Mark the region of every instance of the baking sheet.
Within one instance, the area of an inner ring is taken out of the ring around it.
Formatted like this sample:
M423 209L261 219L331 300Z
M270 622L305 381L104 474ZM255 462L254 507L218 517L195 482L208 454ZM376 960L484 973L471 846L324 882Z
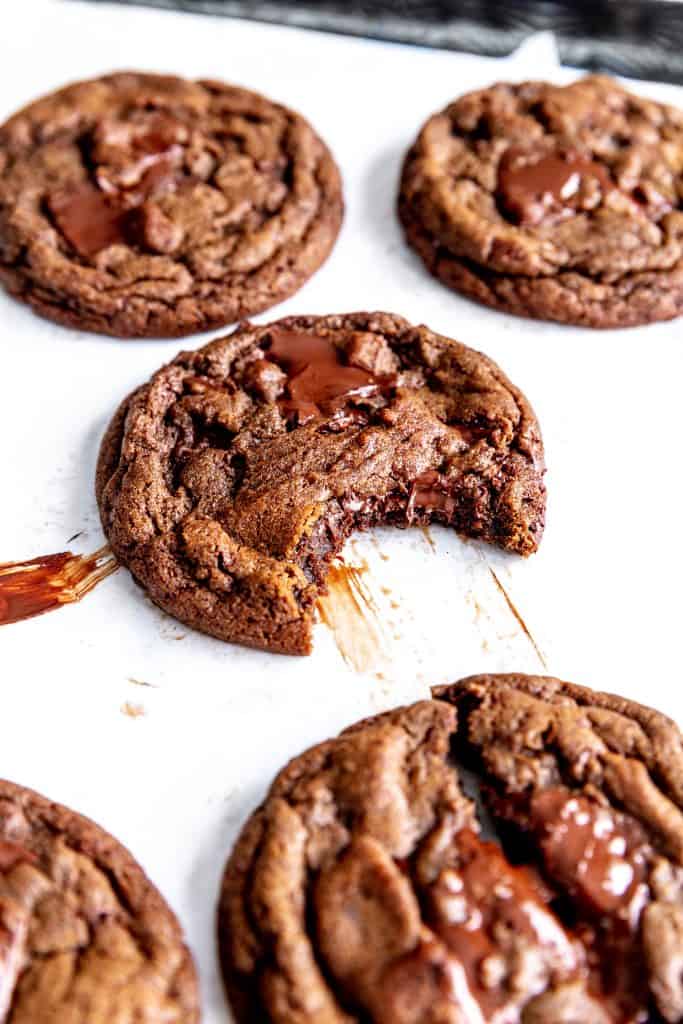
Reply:
M542 670L648 702L683 721L679 656L681 553L678 542L681 496L681 323L601 333L515 319L476 306L433 281L402 241L393 210L401 157L425 117L459 93L499 79L547 75L564 82L573 74L557 67L551 36L534 37L512 58L496 60L338 37L236 21L56 0L34 0L12 7L11 28L0 40L0 117L64 81L127 67L220 77L258 89L301 110L327 138L344 172L347 206L346 224L330 261L295 297L258 319L373 308L391 310L487 351L528 395L538 412L547 446L549 501L547 533L539 554L527 561L461 540L444 529L380 530L352 542L345 552L377 610L382 642L360 674L343 659L327 626L318 626L314 656L300 660L248 651L193 633L152 606L123 570L111 576L81 603L0 631L0 668L3 688L0 774L31 786L93 817L129 846L180 916L200 967L206 1024L229 1021L216 970L213 909L223 862L241 824L285 759L364 715L428 694L428 686L484 670ZM198 347L205 340L120 342L51 326L1 294L2 349L0 562L62 550L95 551L103 542L91 484L99 439L119 399L181 348ZM643 85L644 92L681 104L680 88Z
M554 31L563 64L676 83L683 83L683 12L678 8L682 0L622 0L599 4L577 3L573 0L430 0L365 0L361 3L344 0L116 0L120 3L190 11L216 16L232 16L353 35L494 56L506 56L535 32Z

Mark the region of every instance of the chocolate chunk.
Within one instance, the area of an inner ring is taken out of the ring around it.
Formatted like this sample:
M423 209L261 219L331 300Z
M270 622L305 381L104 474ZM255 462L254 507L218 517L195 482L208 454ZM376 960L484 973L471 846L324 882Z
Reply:
M86 184L71 191L51 193L47 199L49 209L59 230L79 255L87 259L111 245L124 244L126 240L125 230L127 213L125 209L117 198L106 195L90 184Z
M163 213L159 206L150 202L146 202L137 210L133 219L134 229L142 247L151 252L169 254L178 250L183 238L183 229Z
M594 915L618 915L629 930L635 931L646 894L645 889L646 867L650 852L647 836L638 822L622 814L618 814L584 797L576 795L567 789L559 787L542 791L533 797L529 820L539 836L546 872L571 892Z
M286 371L288 378L286 387L287 397L282 403L283 411L301 424L324 414L342 410L350 399L368 397L379 391L379 383L369 372L344 364L340 349L327 339L307 333L276 329L271 332L269 345L267 349L268 358Z
M101 190L117 193L141 186L143 192L149 193L155 181L181 166L183 155L183 144L188 141L189 131L182 121L156 111L138 111L130 120L111 121L106 119L96 126L93 134L92 159L96 165L95 177Z
M250 363L245 373L245 385L249 388L255 390L259 397L269 403L275 403L282 393L288 377L277 364L265 358Z
M590 201L589 208L594 207L613 187L606 167L574 151L544 153L511 146L505 153L500 163L498 175L498 191L503 204L521 225L538 225L550 215L570 214L580 207L579 195L586 180L594 180L599 186L597 195Z
M519 850L538 867L557 894L554 905L584 949L590 991L598 997L609 1022L630 1024L647 1019L653 1003L669 1022L681 1019L665 1008L674 996L662 962L657 958L644 922L662 920L661 909L683 914L682 888L669 883L680 870L678 857L669 857L683 837L683 817L675 808L683 805L683 764L681 736L674 724L655 712L622 699L551 679L519 676L478 676L436 691L438 697L455 703L459 718L457 750L482 777L484 800L504 831L513 825L512 850ZM661 807L670 803L669 834L662 830ZM654 781L644 788L644 777Z
M431 470L417 477L412 484L406 514L409 521L413 519L417 509L426 513L443 513L447 520L452 517L456 508L456 503L454 497L448 493L444 479L438 471Z
M348 363L376 376L386 377L396 373L399 369L400 365L390 346L386 343L382 337L369 331L355 332L350 338L345 350Z
M172 222L157 205L146 200L172 182L182 157L182 150L174 141L178 134L171 120L155 114L149 123L141 130L131 132L126 122L116 125L104 124L97 135L92 157L108 160L112 166L98 166L93 173L99 189L88 182L71 191L48 194L48 206L60 231L81 256L90 258L111 244L131 244L136 237L147 251L169 253L177 249L183 236L182 227ZM132 216L126 213L144 203Z

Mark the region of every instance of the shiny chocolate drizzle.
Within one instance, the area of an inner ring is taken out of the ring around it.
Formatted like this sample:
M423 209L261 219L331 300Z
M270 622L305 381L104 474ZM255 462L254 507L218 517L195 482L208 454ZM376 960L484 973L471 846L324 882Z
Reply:
M78 602L99 583L117 569L119 565L106 545L91 555L76 555L69 551L46 555L20 562L0 563L0 625L12 624L56 609L65 604Z

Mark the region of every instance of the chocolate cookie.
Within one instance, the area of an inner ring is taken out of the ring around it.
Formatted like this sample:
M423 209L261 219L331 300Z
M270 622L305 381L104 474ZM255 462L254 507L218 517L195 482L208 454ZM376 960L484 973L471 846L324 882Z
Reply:
M352 1024L627 1024L683 1021L683 751L680 730L660 713L622 699L551 679L525 676L480 676L435 691L435 698L365 721L295 759L282 772L240 836L225 873L219 911L220 949L229 998L239 1022ZM483 837L480 821L497 829L496 839Z
M125 337L176 336L220 326L265 309L294 293L325 261L340 228L343 208L340 175L328 149L302 116L250 91L214 81L197 81L140 73L120 73L66 87L24 108L0 128L0 279L11 293L30 304L36 312L69 326Z
M484 303L515 314L595 327L628 326L673 318L683 310L683 179L683 112L631 94L609 78L591 75L565 87L536 82L501 84L463 96L427 121L405 160L398 209L409 242L422 257L429 270L450 287Z
M315 603L330 563L352 531L381 523L426 523L435 519L465 534L525 555L537 549L544 522L543 450L538 424L525 397L486 356L388 313L361 313L324 317L291 317L266 326L242 325L233 334L192 353L183 353L125 400L104 437L97 471L97 493L103 526L114 551L158 605L187 624L223 639L291 654L310 652Z
M93 822L25 788L0 780L0 1021L10 1024L179 1024L196 1024L199 1020L199 995L194 966L173 913L126 849Z

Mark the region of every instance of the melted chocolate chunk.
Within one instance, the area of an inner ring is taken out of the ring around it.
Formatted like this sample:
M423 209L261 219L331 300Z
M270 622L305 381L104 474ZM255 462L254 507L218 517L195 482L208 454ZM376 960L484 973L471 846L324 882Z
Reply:
M549 876L567 888L590 914L617 916L632 933L637 928L640 912L647 897L646 883L649 849L646 835L637 821L560 787L541 792L534 797L531 804L531 822L539 835L544 864Z
M332 415L343 410L350 400L370 397L377 394L380 389L380 381L369 372L344 364L342 352L329 340L306 332L290 331L277 329L270 332L270 344L267 350L268 359L280 367L287 373L286 398L281 401L280 406L285 415L292 418L300 425L323 415Z
M585 918L579 921L575 932L586 948L591 972L591 988L601 996L615 1021L637 1019L638 1008L648 1001L647 990L638 966L641 956L639 928L642 911L651 898L647 882L653 852L643 828L636 820L562 787L555 787L536 794L531 803L531 824L539 838L543 865L549 879L560 886Z
M84 258L89 258L111 245L126 242L125 232L127 212L118 198L104 194L91 184L85 184L71 191L53 193L47 198L48 206L57 227L72 247Z
M580 194L585 181L590 178L598 184L600 191L587 202L591 208L597 205L597 201L613 188L607 168L575 151L543 153L511 146L504 154L500 163L498 177L498 193L505 208L520 225L536 226L550 216L566 216L580 207Z
M440 473L433 469L422 474L414 480L406 512L407 517L410 522L414 517L416 509L428 512L439 512L444 514L448 520L452 517L456 508L456 502L452 495L446 492L444 479Z
M458 865L442 872L430 893L431 925L465 970L469 990L480 1006L484 1020L494 1020L499 1012L507 1019L505 1012L515 1002L514 965L510 962L509 935L515 935L515 943L531 951L538 963L536 974L525 994L527 999L544 990L549 982L576 976L583 965L579 947L548 906L548 893L534 869L526 866L511 866L497 843L481 840L471 829L464 829L455 837Z
M95 130L92 142L92 159L96 163L95 178L103 191L116 193L141 186L146 192L181 164L183 153L182 143L187 140L188 131L179 121L160 113L154 112L136 124L123 121L103 122Z
M172 186L179 173L183 150L179 143L187 134L187 130L175 120L155 112L140 123L131 125L121 122L104 122L97 126L92 136L83 144L95 165L94 176L96 184L87 182L73 189L49 194L46 202L56 225L73 248L87 260L112 244L131 243L135 236L142 235L140 219L128 215L152 195ZM146 246L162 252L165 246Z
M81 256L87 259L113 244L130 243L136 238L151 251L171 251L174 247L167 239L149 245L149 226L143 218L131 215L148 197L174 185L183 151L177 141L181 127L171 119L154 114L146 123L131 130L126 124L102 124L96 130L92 144L92 159L97 165L94 172L95 184L88 182L72 190L50 194L47 203L55 223L65 238ZM158 218L164 216L154 208Z

